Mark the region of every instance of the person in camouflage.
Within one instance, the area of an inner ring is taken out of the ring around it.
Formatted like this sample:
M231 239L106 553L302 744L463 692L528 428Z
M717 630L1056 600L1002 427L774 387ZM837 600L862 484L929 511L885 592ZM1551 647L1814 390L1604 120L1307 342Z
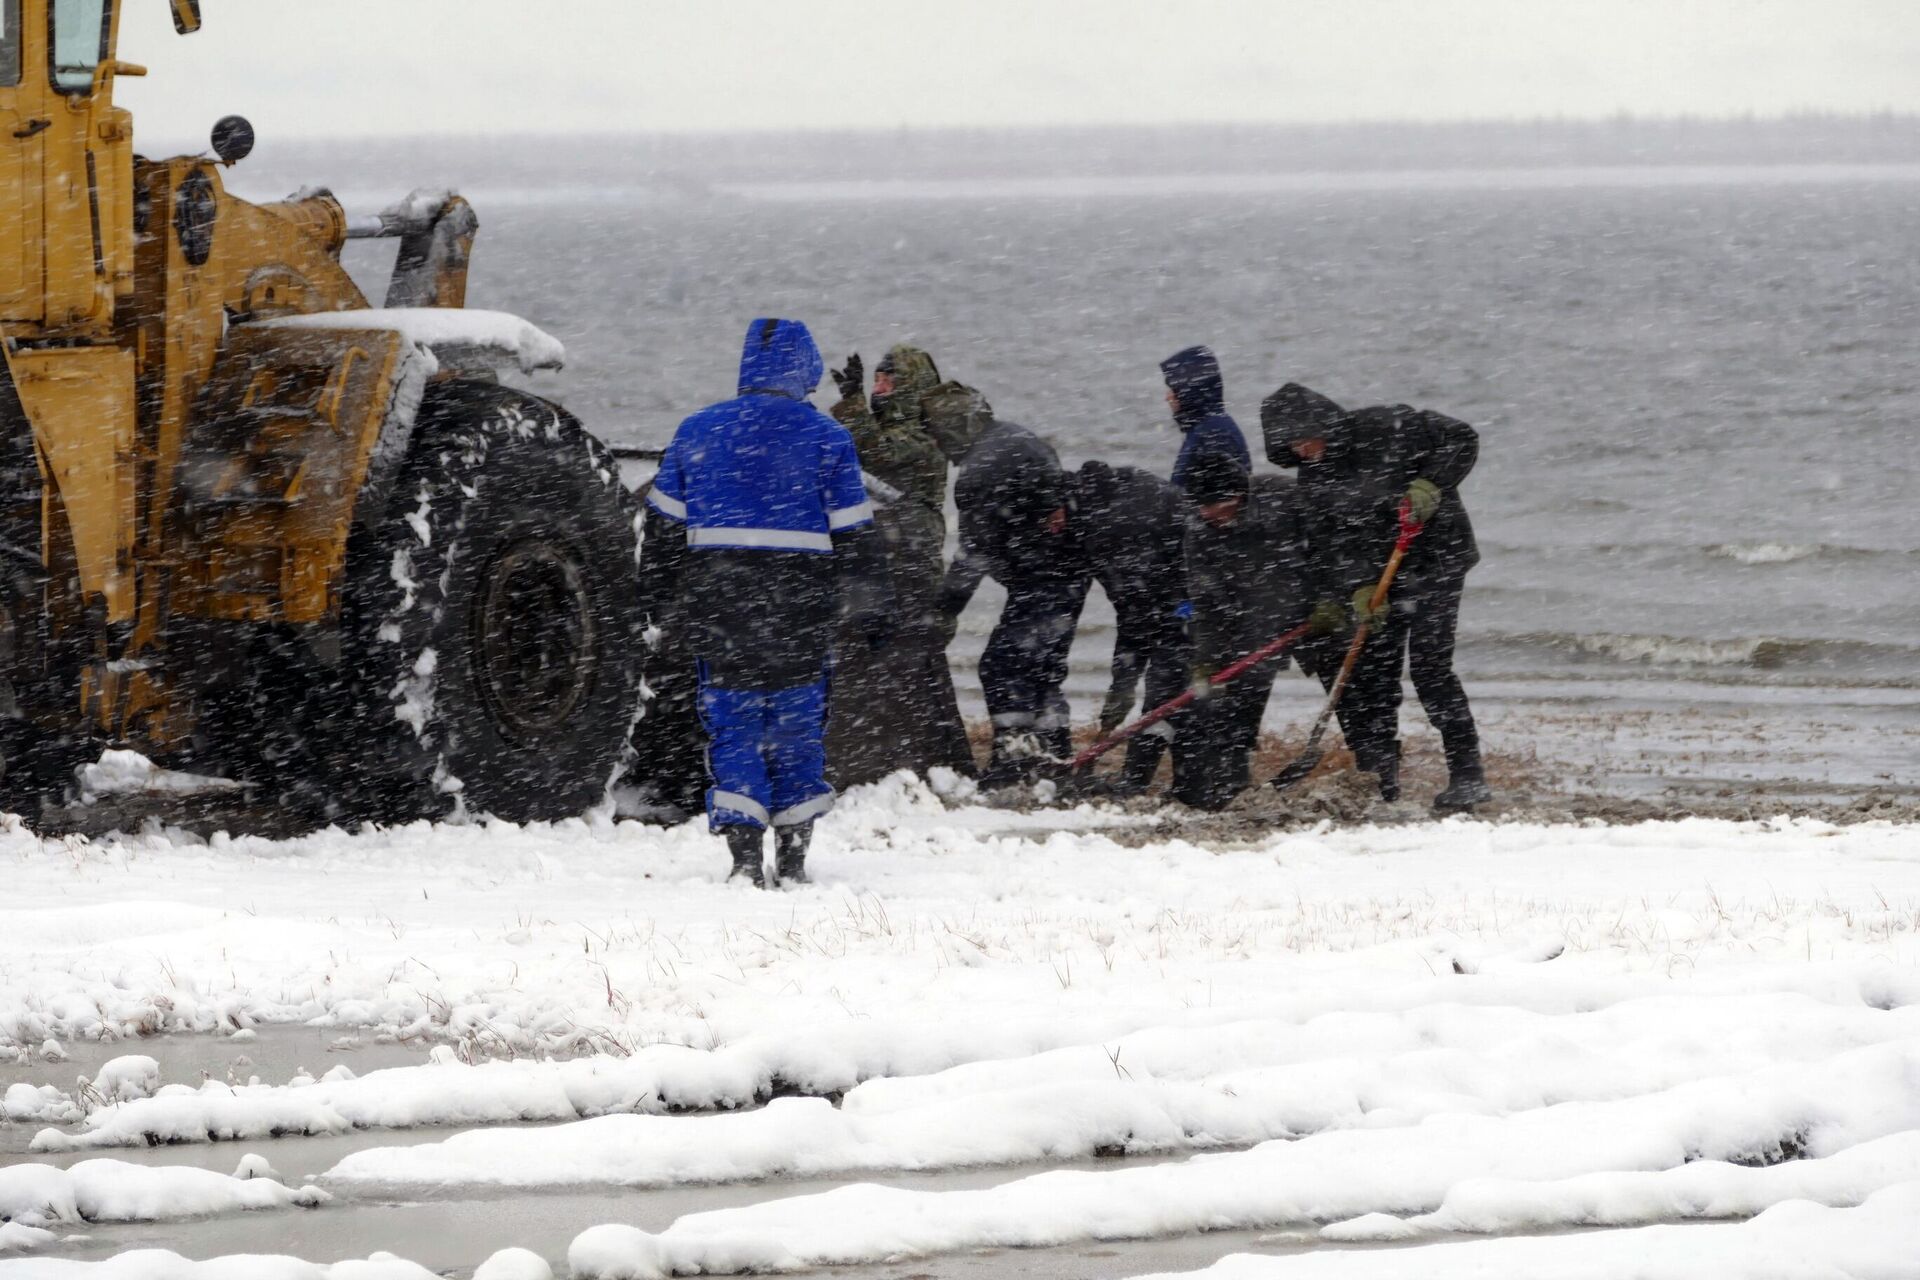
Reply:
M922 773L940 765L971 776L974 767L945 654L946 639L938 609L946 534L945 508L949 466L940 435L955 429L940 408L958 388L943 386L933 360L924 350L904 344L894 346L876 368L872 396L866 394L863 364L856 353L833 376L842 396L829 412L853 437L887 550L900 627L892 644L877 653L857 641L837 645L827 740L830 776L841 787L873 781L903 767Z

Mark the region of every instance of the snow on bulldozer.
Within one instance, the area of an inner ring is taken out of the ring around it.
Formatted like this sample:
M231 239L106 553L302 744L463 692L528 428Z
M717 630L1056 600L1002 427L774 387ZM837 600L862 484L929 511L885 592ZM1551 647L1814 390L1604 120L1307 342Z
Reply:
M417 194L376 216L354 217L324 189L260 205L228 193L221 173L251 150L252 128L235 116L214 126L213 156L137 157L130 113L112 103L115 80L145 71L115 58L120 4L112 0L8 0L18 15L0 41L0 748L0 807L45 830L82 826L82 778L109 747L136 752L165 769L227 781L214 792L255 811L255 825L284 828L485 813L516 821L563 818L599 803L623 760L640 703L643 618L634 569L636 510L608 450L560 405L499 381L498 370L557 366L560 344L517 317L463 309L476 214L457 194ZM340 264L344 243L359 236L399 239L385 305L373 308ZM171 0L182 35L200 27L199 0Z

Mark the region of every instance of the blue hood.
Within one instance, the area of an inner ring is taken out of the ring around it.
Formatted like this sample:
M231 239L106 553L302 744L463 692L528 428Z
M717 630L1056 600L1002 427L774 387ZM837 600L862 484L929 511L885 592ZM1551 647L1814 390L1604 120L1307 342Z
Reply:
M824 371L823 360L809 331L802 322L763 317L752 322L746 334L741 362L738 389L741 395L755 392L779 394L804 401L817 388Z
M1178 397L1179 405L1175 415L1177 424L1188 429L1210 416L1224 412L1224 392L1221 371L1214 353L1204 345L1185 348L1160 363L1167 387Z

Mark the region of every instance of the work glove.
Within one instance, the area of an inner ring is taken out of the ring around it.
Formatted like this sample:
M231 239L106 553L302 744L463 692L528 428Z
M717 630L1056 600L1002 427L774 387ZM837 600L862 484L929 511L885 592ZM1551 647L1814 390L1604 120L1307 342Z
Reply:
M842 398L857 397L862 394L864 387L864 365L861 357L857 352L848 356L844 369L831 370L831 376Z
M1390 602L1384 600L1376 609L1371 602L1374 590L1373 586L1363 586L1355 591L1351 599L1352 615L1356 626L1365 626L1371 630L1377 630L1386 622L1390 611Z
M1323 600L1314 606L1308 619L1309 634L1319 636L1335 635L1347 631L1349 624L1349 610L1334 600Z
M1116 683L1111 687L1104 700L1100 715L1100 729L1103 736L1110 734L1124 723L1133 704L1134 692L1133 687Z
M1213 690L1212 680L1219 668L1213 663L1200 663L1192 666L1190 670L1190 690L1196 702L1203 702L1212 696Z
M1442 493L1438 486L1428 479L1421 478L1415 480L1406 492L1405 497L1411 522L1416 525L1424 525L1437 511L1442 499Z

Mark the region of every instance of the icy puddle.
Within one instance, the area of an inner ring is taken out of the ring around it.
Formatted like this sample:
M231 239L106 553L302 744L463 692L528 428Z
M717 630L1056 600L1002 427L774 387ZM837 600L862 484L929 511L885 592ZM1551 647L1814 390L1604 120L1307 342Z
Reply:
M498 1249L525 1248L543 1256L563 1276L569 1246L581 1232L604 1223L619 1223L658 1233L685 1215L763 1204L860 1185L923 1193L985 1189L1048 1170L1111 1171L1173 1162L1143 1158L1118 1158L938 1173L901 1173L865 1179L807 1179L652 1189L587 1187L535 1192L499 1188L452 1196L425 1194L392 1195L337 1185L321 1176L352 1152L441 1141L462 1131L431 1129L118 1150L105 1155L149 1166L203 1168L229 1172L246 1157L261 1157L289 1188L316 1182L334 1197L317 1208L235 1213L159 1222L89 1224L42 1257L94 1261L135 1249L165 1249L195 1260L237 1254L281 1254L316 1260L362 1257L384 1250L445 1275L464 1277ZM1314 1246L1309 1234L1225 1231L1165 1239L1087 1243L1035 1249L974 1249L896 1262L818 1269L835 1275L917 1278L1024 1275L1097 1279L1203 1267L1230 1253L1292 1253ZM102 1153L34 1158L64 1167Z
M280 1085L304 1071L316 1076L343 1064L358 1075L389 1067L416 1065L427 1061L429 1045L378 1041L371 1032L299 1026L273 1026L247 1030L240 1036L173 1035L111 1041L72 1040L58 1043L50 1058L44 1048L28 1050L24 1060L0 1060L0 1096L20 1101L17 1084L64 1095L70 1106L83 1111L113 1099L101 1072L111 1063L147 1058L158 1067L158 1080L196 1084L209 1080L241 1084L253 1079ZM79 1126L58 1121L60 1104L49 1095L40 1115L27 1115L0 1108L0 1165L28 1152L34 1136L50 1127L77 1134ZM205 1162L184 1158L171 1162L230 1170L232 1152L221 1147L205 1153ZM63 1163L58 1152L33 1157L48 1163Z

